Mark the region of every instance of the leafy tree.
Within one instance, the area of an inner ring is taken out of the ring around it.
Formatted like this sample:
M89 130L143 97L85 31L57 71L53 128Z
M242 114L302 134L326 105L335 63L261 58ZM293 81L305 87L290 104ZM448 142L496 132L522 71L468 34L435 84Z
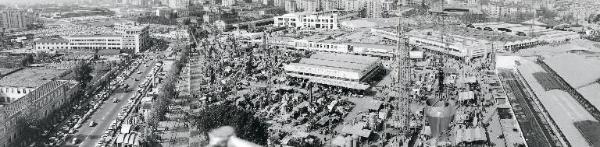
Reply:
M243 139L259 144L267 144L268 135L268 127L266 123L262 120L254 116L253 112L242 109L232 105L224 104L210 106L206 109L202 110L199 114L195 119L195 121L198 126L199 131L204 132L208 132L213 129L223 126L233 126L236 130L236 135Z
M367 17L367 13L366 9L362 8L364 9L360 9L359 14L360 17L362 18L366 18Z
M34 58L33 55L29 54L27 56L21 60L21 65L23 66L27 66L33 63L34 62Z
M90 64L90 63L81 62L80 64L76 66L74 70L75 76L75 80L79 82L80 82L81 86L82 86L81 89L86 89L89 83L92 79L93 78L91 74L93 70L93 69Z
M542 7L540 11L539 9L540 12L538 12L538 16L541 16L545 18L552 19L558 15L557 13L545 7Z

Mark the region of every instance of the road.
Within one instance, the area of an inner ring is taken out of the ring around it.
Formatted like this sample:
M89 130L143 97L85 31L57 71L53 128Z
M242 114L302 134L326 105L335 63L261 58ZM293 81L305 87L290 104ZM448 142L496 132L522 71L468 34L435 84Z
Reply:
M67 144L64 146L94 147L100 138L109 127L112 121L116 119L122 107L126 105L129 98L136 92L136 88L143 80L146 74L148 74L154 65L156 60L147 60L144 62L148 65L147 67L142 63L125 82L130 88L135 90L127 92L119 89L108 98L101 106L98 110L91 115L89 119L84 122L80 128L78 128L74 136L84 141L79 144L75 145L71 144L72 138L67 139ZM98 123L94 126L90 128L89 124L92 120ZM118 98L120 101L117 103L113 103L113 98ZM140 71L144 72L141 74L136 74ZM134 78L140 79L139 81L135 81Z
M527 98L528 96L523 90L526 88L517 80L514 74L509 71L501 71L500 76L504 84L506 90L510 93L513 98L510 98L509 100L512 106L518 122L522 130L525 139L529 147L548 147L555 146L551 141L550 131L542 127L543 121L538 115L534 113L533 107L530 102L527 101L532 98Z

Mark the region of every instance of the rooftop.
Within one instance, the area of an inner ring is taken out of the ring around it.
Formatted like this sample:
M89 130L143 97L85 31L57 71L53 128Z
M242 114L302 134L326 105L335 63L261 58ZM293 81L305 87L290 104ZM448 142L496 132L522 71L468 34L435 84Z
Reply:
M99 37L104 37L102 38L107 37L105 38L112 37L121 37L121 35L117 35L105 34L98 34L94 35L72 35L67 38L75 38L75 37L79 38L83 38L86 37L84 38Z
M38 87L47 82L52 80L53 79L58 77L66 71L68 70L64 70L56 69L41 67L38 67L34 68L27 68L8 75L0 79L0 86L13 87Z
M68 43L68 40L67 40L63 38L60 37L56 38L42 38L35 41L37 43Z
M593 83L600 79L600 58L596 57L573 54L567 53L569 54L562 54L546 57L543 61L551 68L560 76L571 86L576 89Z

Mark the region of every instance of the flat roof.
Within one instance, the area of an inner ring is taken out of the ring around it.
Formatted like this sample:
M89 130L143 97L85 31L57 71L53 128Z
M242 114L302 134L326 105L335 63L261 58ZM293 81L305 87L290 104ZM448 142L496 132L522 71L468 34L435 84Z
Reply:
M345 69L361 71L367 68L369 66L366 64L361 64L348 62L336 61L320 59L308 58L303 58L305 59L300 59L302 60L298 63L304 64L320 66L324 66L337 68L341 68Z
M562 90L557 89L546 91L542 82L534 77L534 73L546 73L542 67L532 61L523 59L525 60L520 60L522 64L518 67L519 71L523 77L531 87L534 93L539 96L540 101L554 120L558 127L563 133L568 141L573 143L573 146L588 146L582 135L573 123L580 121L591 120L595 120L593 116L583 107L568 93ZM595 86L590 85L584 90L595 90ZM581 88L577 90L586 98L585 92L581 92ZM592 104L599 102L598 100L594 101L590 100ZM586 91L590 94L594 94L594 91Z
M330 53L316 53L311 56L311 58L316 59L328 60L333 61L347 62L351 63L362 64L372 64L375 62L379 61L380 59L376 57L363 56L359 55L342 54Z
M37 67L35 68L27 68L8 75L0 79L0 86L7 87L38 87L47 82L52 80L52 79L56 78L62 74L67 70L56 69L43 67Z
M597 108L600 108L600 83L595 83L590 85L576 89L581 95L593 105Z
M551 68L560 76L571 86L576 89L586 85L591 84L596 81L600 79L600 58L588 56L569 53L546 57L543 61Z
M68 40L65 39L61 37L56 37L58 38L41 38L37 40L34 41L37 43L68 43Z
M583 107L579 105L571 95L564 91L560 90L551 90L544 93L547 95L542 95L544 99L549 99L554 102L546 102L546 108L553 107L547 110L550 111L550 115L557 124L562 132L566 137L567 140L574 146L589 146L584 137L578 130L574 124L575 122L580 121L591 120L595 120L591 114L581 112L587 112Z
M82 37L88 38L99 37L103 38L114 37L121 37L121 35L117 35L103 34L100 34L96 35L72 35L66 38L84 38Z

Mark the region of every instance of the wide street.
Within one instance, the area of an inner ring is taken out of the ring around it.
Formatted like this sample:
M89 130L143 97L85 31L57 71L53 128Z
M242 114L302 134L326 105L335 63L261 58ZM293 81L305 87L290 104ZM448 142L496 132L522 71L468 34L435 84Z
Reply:
M529 101L528 95L524 92L525 88L522 84L517 81L515 75L509 71L501 71L499 75L504 83L507 84L505 88L511 93L512 98L509 100L514 109L515 114L527 143L531 147L547 147L556 146L552 142L551 134L550 130L545 129L542 124L544 124L542 119L535 113L532 105Z
M126 79L125 83L129 85L131 91L124 91L123 89L119 89L114 93L106 100L104 102L98 110L91 115L89 119L84 122L80 128L78 128L74 136L83 141L76 145L72 144L72 138L67 139L66 146L93 147L98 142L100 138L108 129L111 122L117 118L118 114L121 110L121 108L127 104L128 100L131 96L136 93L136 88L143 80L146 74L148 74L156 62L156 60L143 60L144 62L133 73L130 77ZM89 124L91 120L97 123L95 126L90 127ZM119 103L113 103L113 98L119 98ZM134 81L135 78L139 79L139 81ZM138 74L139 71L144 71L140 74ZM145 62L147 66L144 65Z

